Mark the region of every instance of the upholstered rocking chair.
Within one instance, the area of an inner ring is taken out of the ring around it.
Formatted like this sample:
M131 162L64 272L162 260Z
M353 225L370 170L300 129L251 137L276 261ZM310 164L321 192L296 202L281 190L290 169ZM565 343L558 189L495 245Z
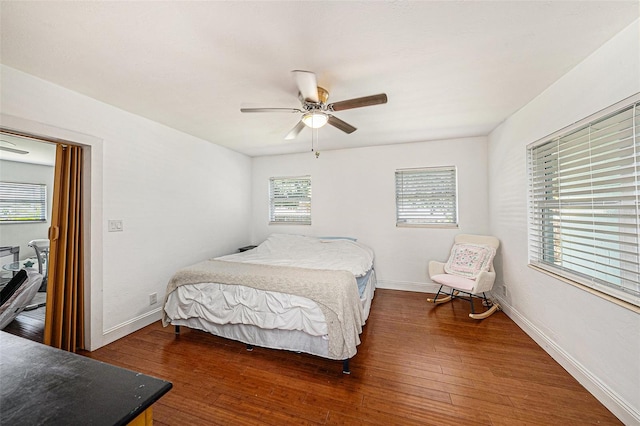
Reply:
M428 301L437 304L446 303L457 297L469 300L471 307L469 317L480 320L488 317L499 309L499 305L489 300L485 293L491 290L495 281L495 272L493 268L493 259L500 243L497 238L490 236L460 234L455 237L455 243L451 251L449 260L445 263L434 261L429 261L429 277L435 283L441 285L434 299L429 298ZM481 313L475 313L473 301L475 297L483 300L483 304L487 309ZM450 293L443 292L443 287L450 288ZM466 294L468 298L459 296L460 293Z

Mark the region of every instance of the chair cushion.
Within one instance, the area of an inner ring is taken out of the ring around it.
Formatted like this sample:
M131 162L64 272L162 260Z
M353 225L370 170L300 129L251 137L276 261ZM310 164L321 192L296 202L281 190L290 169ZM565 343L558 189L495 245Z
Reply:
M457 275L449 274L439 274L431 277L432 281L445 286L469 292L473 292L472 291L476 283L474 280L468 279Z
M495 248L485 245L463 243L453 245L450 257L444 267L445 272L470 279L474 279L483 271L489 271L496 252Z

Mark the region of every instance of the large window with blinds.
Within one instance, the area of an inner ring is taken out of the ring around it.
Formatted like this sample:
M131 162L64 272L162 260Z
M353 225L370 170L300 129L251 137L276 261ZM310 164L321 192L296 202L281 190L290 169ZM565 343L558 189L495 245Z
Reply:
M640 230L639 194L640 154L640 103L628 104L620 109L599 114L570 129L528 147L530 243L529 252L530 264L619 299L640 306L639 236Z
M396 226L404 226L457 227L458 216L457 211L457 194L456 171L455 165L445 167L435 167L397 170L395 174L396 188Z
M45 184L18 183L10 182L0 182L0 223L21 223L46 222L47 207L46 202L47 197Z
M301 176L299 177L274 177L270 178L270 224L294 224L311 225L311 176Z

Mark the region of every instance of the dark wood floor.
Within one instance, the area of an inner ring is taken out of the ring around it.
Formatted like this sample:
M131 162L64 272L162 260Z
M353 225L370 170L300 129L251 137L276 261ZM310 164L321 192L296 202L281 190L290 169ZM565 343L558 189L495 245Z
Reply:
M506 316L501 311L482 321L468 319L469 303L459 300L436 307L427 303L425 294L378 289L357 356L351 360L352 375L341 374L341 363L312 356L259 348L247 353L243 344L215 337L203 332L185 329L176 338L171 327L163 328L158 322L96 351L84 354L93 358L172 381L174 388L154 405L154 422L159 425L252 425L259 424L288 425L357 424L402 425L555 425L621 424L614 416Z
M17 316L15 320L8 324L3 331L32 340L37 342L42 343L44 333L45 307L41 307L36 309L28 311L24 311ZM34 303L39 303L43 302L46 296L40 293L36 295L37 299Z

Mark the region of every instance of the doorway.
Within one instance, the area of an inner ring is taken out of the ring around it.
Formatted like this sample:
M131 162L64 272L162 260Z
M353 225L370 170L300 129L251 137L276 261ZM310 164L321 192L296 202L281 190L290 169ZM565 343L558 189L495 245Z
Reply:
M47 229L45 237L29 241L28 246L34 249L36 258L25 260L19 254L19 245L2 247L4 252L16 250L13 256L19 260L10 264L15 273L2 291L0 325L3 329L24 310L28 312L44 307L45 316L42 343L72 352L85 348L85 263L84 258L85 230L83 218L86 214L83 146L63 140L54 140L0 129L0 134L6 138L4 144L12 144L14 147L1 149L9 154L28 155L27 144L34 140L55 145L55 159L53 184L48 192L46 184L0 182L0 225L27 225L32 223ZM45 302L35 300L37 287L41 285L41 292L46 293ZM50 211L46 204L46 192L51 194ZM18 237L24 239L26 228L19 228ZM16 148L18 143L25 144L22 148ZM5 163L5 169L9 168L10 163Z
M81 146L83 150L83 204L82 209L84 218L83 229L84 253L84 321L85 335L84 348L90 351L96 349L104 345L103 324L102 264L103 260L103 149L103 139L77 130L72 130L0 112L0 133L6 133L26 136L56 144L60 143Z

